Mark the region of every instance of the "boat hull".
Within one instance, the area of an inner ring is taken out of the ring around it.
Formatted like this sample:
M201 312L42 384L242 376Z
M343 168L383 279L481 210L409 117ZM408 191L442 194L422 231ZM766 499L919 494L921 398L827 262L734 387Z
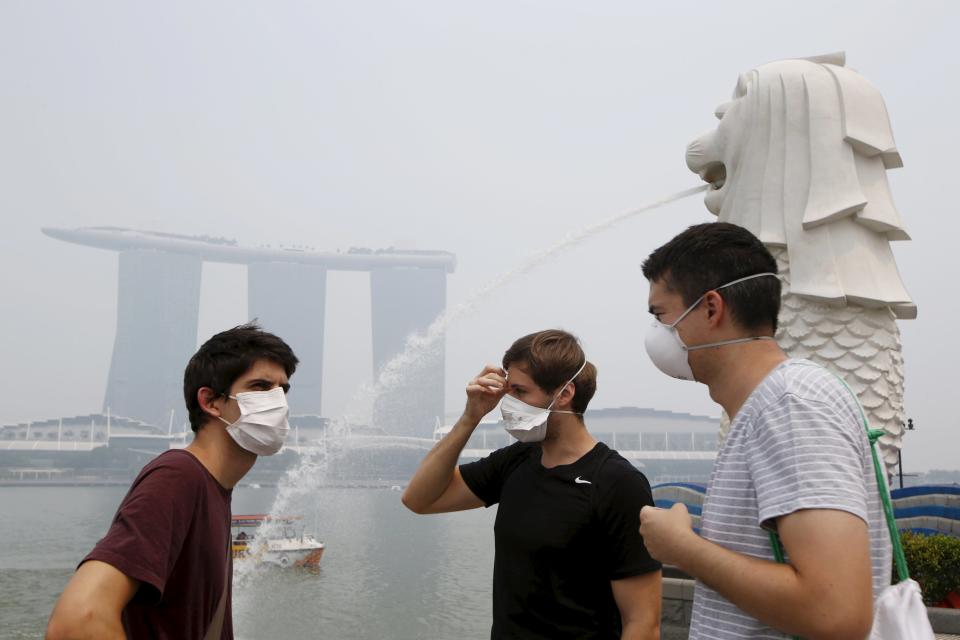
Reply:
M324 551L324 546L296 547L290 545L286 548L260 549L252 548L247 545L233 544L233 558L239 562L253 562L257 564L268 564L284 568L292 567L311 568L318 568Z

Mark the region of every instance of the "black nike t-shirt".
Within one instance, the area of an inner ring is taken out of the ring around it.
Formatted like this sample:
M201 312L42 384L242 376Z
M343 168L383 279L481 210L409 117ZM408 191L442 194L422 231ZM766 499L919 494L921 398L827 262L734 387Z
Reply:
M649 555L638 532L641 507L654 504L648 480L632 464L601 442L574 463L546 469L541 462L540 444L516 443L475 462L459 466L466 485L488 506L499 503L495 524L495 554L493 588L493 621L491 638L588 638L595 639L620 638L621 618L612 592L611 581L656 571L662 566Z

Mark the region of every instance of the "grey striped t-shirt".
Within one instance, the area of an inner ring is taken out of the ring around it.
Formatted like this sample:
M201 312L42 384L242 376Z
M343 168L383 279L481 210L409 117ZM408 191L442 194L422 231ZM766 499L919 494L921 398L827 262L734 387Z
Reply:
M850 391L829 371L807 360L787 360L771 372L750 396L736 416L714 466L702 510L701 535L708 540L742 554L774 560L769 536L760 524L802 509L834 509L852 513L869 523L874 595L889 584L891 572L891 549L876 482L869 445L857 403ZM689 640L749 638L785 638L783 634L759 622L698 580L695 593Z

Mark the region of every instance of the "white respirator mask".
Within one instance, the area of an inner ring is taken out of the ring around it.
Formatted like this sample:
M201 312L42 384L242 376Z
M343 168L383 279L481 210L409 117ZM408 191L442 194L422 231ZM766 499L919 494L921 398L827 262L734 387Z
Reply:
M501 404L501 410L505 430L516 439L521 442L541 442L546 438L548 417L552 413L563 413L577 415L582 415L582 413L562 410L553 410L552 408L559 396L568 384L572 383L585 367L587 362L585 358L583 364L574 375L560 389L546 408L532 406L510 395L504 395Z
M218 418L228 425L226 431L240 447L259 456L268 456L277 453L282 447L289 431L288 416L289 411L285 393L282 387L277 387L268 391L243 392L229 397L237 401L241 416L231 424L221 417Z
M704 294L685 310L676 321L668 325L654 319L652 326L645 336L645 348L653 364L661 371L669 376L683 380L693 381L695 378L688 359L688 352L703 349L760 340L775 340L770 336L758 336L725 340L701 345L686 346L678 334L676 327L704 298ZM768 276L778 277L776 273L767 272L752 275L729 282L713 290L719 290L751 279Z

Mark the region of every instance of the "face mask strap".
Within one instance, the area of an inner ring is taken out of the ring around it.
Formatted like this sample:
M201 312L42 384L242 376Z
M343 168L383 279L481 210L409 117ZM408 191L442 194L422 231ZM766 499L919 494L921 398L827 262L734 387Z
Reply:
M715 347L764 340L774 340L775 338L771 336L756 336L750 337L726 340L702 345L697 345L690 347L684 347L685 351L693 351Z
M235 396L230 395L229 389L228 391L220 392L216 395L214 399L224 398L237 400ZM214 416L229 427L234 423L229 422L221 416Z
M716 291L756 278L767 276L772 276L779 279L778 274L771 272L765 272L754 274L740 278L722 285L713 289L709 290L702 295L682 313L680 317L671 324L666 326L673 328L689 314L704 298L709 291Z
M552 410L552 407L555 403L564 389L576 379L585 368L588 360L585 358L584 362L574 375L566 382L561 387L560 391L556 394L551 402L546 409L547 410L556 413L570 413L574 415L583 415L580 413L557 410Z
M736 284L756 278L761 277L767 276L771 276L779 279L778 274L771 272L764 272L762 273L754 274L737 279L714 289L717 290L729 287Z
M695 307L702 301L706 294L701 296L691 305L671 324L666 326L672 329L675 329L677 324L690 314Z

